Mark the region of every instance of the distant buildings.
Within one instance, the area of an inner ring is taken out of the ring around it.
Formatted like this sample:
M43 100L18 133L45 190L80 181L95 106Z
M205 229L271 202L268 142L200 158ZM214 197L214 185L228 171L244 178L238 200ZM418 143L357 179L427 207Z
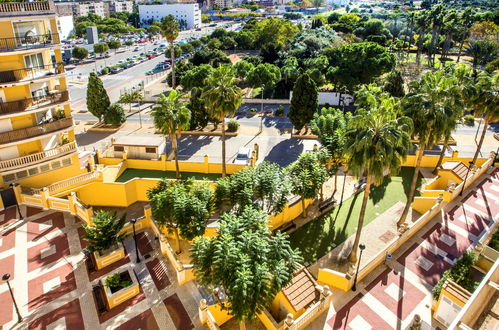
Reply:
M160 21L164 17L168 15L173 15L180 23L181 27L189 29L198 28L201 24L201 12L197 3L183 3L179 4L139 5L139 18L142 26L148 26L153 21Z
M110 16L110 14L117 12L133 12L133 1L105 0L107 1L56 1L56 10L59 15L72 15L75 17L86 16L90 13L97 15L104 18Z

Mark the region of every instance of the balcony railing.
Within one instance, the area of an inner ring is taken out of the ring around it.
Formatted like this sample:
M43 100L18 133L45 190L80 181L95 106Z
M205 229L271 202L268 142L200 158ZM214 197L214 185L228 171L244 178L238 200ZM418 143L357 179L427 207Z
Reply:
M47 106L54 105L59 103L69 101L69 95L68 91L61 91L63 92L51 93L43 96L21 100L9 102L0 103L0 114L4 114L18 112L28 110L32 110Z
M69 153L73 152L77 149L75 142L71 142L55 148L25 156L19 157L12 159L0 161L0 170L7 170L20 167L27 166L62 156Z
M13 38L0 38L0 51L6 51L17 50L30 49L44 47L54 44L59 44L60 42L59 37L57 33L47 33L49 34L33 35L17 36Z
M71 127L73 122L71 117L69 117L39 125L31 127L0 133L0 144L8 143L45 134L66 128Z
M16 2L0 3L0 13L11 13L30 12L34 12L47 11L51 10L49 2Z
M0 71L0 83L6 83L23 81L30 80L34 79L62 73L64 72L64 65L46 65L44 66L39 66L37 67L20 69L7 71Z

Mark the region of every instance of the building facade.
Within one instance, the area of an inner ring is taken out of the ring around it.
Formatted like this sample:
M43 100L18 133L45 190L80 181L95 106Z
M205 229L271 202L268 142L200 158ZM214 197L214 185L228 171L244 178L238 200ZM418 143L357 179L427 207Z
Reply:
M201 27L201 12L197 3L183 3L181 4L170 4L148 5L139 5L139 17L140 21L143 26L148 26L151 21L160 21L164 17L168 15L172 15L180 22L185 22L185 28L190 29Z
M104 3L108 8L108 10L109 14L120 12L127 12L132 13L133 11L133 1L124 1L113 0L109 1L105 1Z
M75 138L65 71L62 62L61 48L54 3L50 2L28 2L0 3L0 30L2 34L0 41L0 191L13 183L19 183L27 187L39 187L83 173L80 167Z
M106 17L107 9L107 5L104 4L104 2L57 2L56 5L57 13L60 15L67 15L68 11L72 13L73 17L88 16L89 12L90 13L97 15L101 17Z

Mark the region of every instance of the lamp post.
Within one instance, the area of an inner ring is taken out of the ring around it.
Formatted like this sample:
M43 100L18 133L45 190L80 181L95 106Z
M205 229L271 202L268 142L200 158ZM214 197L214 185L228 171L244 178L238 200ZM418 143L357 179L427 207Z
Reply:
M134 218L129 221L132 223L133 231L134 240L136 253L136 262L139 263L141 261L139 256L139 252L137 242L135 226L137 220L138 219Z
M462 196L464 192L467 179L469 172L471 168L474 164L473 160L472 162L471 160L469 163L469 166L467 170L463 184L463 186L459 194L459 196Z
M365 249L365 245L361 243L360 245L359 243L360 253L359 258L357 266L357 269L355 275L354 282L352 287L352 291L356 291L357 290L356 283L357 285L357 280L360 264L363 251Z
M19 311L18 307L13 294L12 289L9 282L10 276L10 275L11 274L7 273L3 275L2 280L6 282L12 299L17 315L18 319L18 323L20 323L22 322L22 318Z

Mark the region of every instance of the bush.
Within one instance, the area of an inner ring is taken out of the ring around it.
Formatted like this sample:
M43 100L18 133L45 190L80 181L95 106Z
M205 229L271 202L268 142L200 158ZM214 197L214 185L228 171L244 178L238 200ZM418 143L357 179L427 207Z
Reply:
M464 123L467 125L474 125L474 120L475 120L473 115L465 115L463 118Z
M108 74L110 71L109 67L106 67L101 70L101 74L104 75Z
M284 114L284 109L282 105L281 106L280 104L274 113L275 116L283 116Z
M252 113L256 113L257 111L257 109L255 108L251 108L250 111Z
M107 287L113 291L130 286L133 282L131 280L123 279L121 274L119 273L114 273L106 278L105 283Z
M497 231L493 236L491 240L488 245L494 249L494 250L499 251L499 231Z
M104 114L104 123L108 125L120 125L126 121L126 119L123 108L121 105L117 104L111 104L107 110Z
M433 295L436 300L438 298L442 289L443 285L448 278L453 281L465 289L473 293L476 287L478 282L474 282L471 275L471 271L472 267L476 262L478 258L477 254L473 252L466 251L460 259L456 263L456 264L449 269L445 271L442 277L438 283L434 286L433 291Z
M228 131L231 132L237 132L238 129L240 125L239 124L237 120L230 120L228 123Z

